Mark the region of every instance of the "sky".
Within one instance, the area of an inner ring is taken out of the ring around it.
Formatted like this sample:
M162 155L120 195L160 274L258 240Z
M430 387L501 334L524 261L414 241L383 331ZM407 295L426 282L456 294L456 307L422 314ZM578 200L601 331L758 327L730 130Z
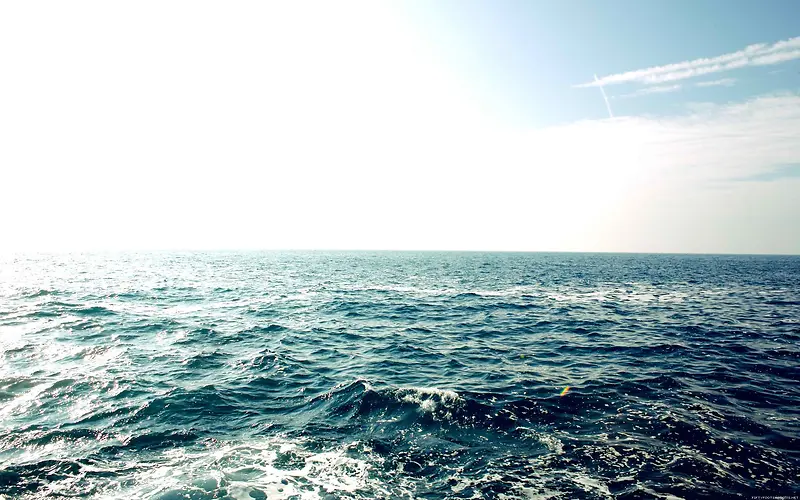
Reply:
M688 1L499 1L441 0L309 2L107 1L52 1L0 2L0 251L227 249L377 249L800 254L800 2Z

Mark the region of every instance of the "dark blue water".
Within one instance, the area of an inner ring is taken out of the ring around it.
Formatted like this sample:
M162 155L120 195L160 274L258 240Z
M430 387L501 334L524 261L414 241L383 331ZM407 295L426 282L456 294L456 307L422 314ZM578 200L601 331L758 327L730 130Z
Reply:
M12 256L0 258L0 495L10 498L501 498L738 498L759 495L800 495L800 257L437 253L317 253L192 253Z

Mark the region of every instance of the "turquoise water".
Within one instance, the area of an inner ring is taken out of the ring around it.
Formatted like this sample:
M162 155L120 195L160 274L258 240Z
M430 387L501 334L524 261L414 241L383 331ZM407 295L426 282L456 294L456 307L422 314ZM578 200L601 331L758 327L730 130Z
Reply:
M283 253L176 253L21 255L0 257L0 495L10 498L565 498L739 498L743 495L799 494L800 452L800 257L556 254L287 252Z

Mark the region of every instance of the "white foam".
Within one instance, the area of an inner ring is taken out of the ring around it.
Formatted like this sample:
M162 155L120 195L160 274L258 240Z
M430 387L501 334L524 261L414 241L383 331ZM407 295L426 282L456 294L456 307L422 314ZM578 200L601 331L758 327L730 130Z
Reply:
M716 292L709 290L692 288L690 294L686 287L669 289L659 286L641 283L632 283L625 287L617 287L613 286L603 287L595 287L579 289L572 288L560 290L548 290L545 294L546 298L554 301L581 304L596 302L600 303L609 301L613 302L642 304L659 303L682 303L692 295L703 294L712 295Z
M590 490L609 498L613 498L607 485L599 479L591 477L585 474L577 473L570 473L569 478L575 483L585 488L586 490Z
M52 384L44 383L40 383L10 401L6 402L0 410L0 421L4 421L13 415L24 414L33 407L40 403L40 396L51 387Z
M261 491L268 498L286 499L292 497L304 499L319 499L330 493L339 496L365 491L371 496L381 497L387 494L379 482L370 480L371 463L363 459L355 458L348 453L357 443L318 452L309 450L303 441L272 438L258 442L210 444L206 450L189 451L182 449L174 449L133 465L137 471L129 477L120 479L112 485L106 485L102 498L183 498L187 495L212 496L224 489L230 498L250 500Z
M463 403L463 399L455 391L443 389L423 387L409 387L407 388L398 388L396 395L400 401L418 405L423 412L432 413L441 407L452 409L455 405ZM451 417L452 415L448 412L446 416Z
M533 292L539 288L530 286L516 286L505 289L497 290L491 290L464 288L428 288L411 286L389 285L373 285L367 286L347 288L351 291L380 291L414 295L421 296L454 296L464 294L473 294L481 296L492 297L517 296Z

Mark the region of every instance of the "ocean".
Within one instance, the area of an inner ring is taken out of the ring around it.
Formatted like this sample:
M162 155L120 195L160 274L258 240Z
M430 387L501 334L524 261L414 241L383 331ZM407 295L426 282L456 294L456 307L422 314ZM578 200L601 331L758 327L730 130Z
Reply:
M328 499L341 498L634 499L800 497L800 257L533 253L341 252L164 252L160 253L23 254L0 256L0 498L213 499Z

